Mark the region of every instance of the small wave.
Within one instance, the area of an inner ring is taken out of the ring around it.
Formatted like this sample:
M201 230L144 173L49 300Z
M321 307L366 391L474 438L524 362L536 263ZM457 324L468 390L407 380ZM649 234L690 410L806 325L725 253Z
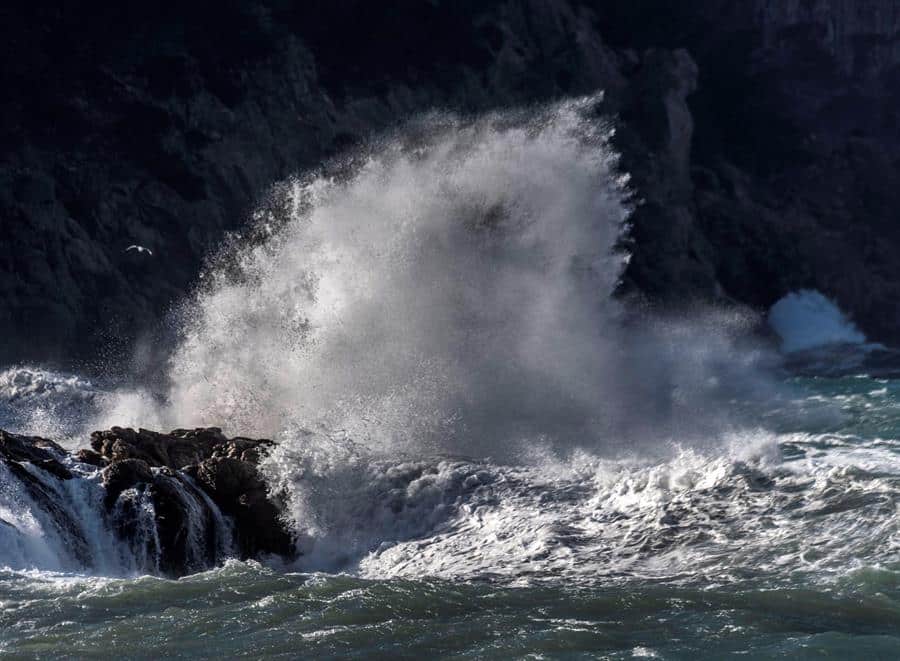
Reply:
M791 353L809 350L830 345L866 345L867 338L832 300L815 290L801 290L786 295L772 306L768 315L769 324L781 339L781 348L784 353Z

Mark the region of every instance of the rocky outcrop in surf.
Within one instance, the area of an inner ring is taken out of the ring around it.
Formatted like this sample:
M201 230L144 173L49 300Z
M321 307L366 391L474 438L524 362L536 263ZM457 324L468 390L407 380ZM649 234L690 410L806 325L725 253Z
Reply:
M291 555L292 541L279 516L279 508L268 496L265 482L257 468L260 459L274 444L268 439L226 438L218 428L180 429L164 434L141 429L137 431L115 427L110 430L92 433L91 449L110 464L103 472L103 479L107 487L107 499L134 484L158 485L151 469L159 469L156 473L183 480L187 478L191 487L198 487L226 514L234 519L235 527L235 540L240 557L253 557L263 553ZM146 480L148 474L154 479Z
M15 435L0 429L0 457L8 466L15 465L20 466L24 461L61 479L70 479L73 474L61 463L60 458L65 452L62 447L52 441L38 437L30 437Z
M115 427L92 434L91 447L71 454L49 439L0 432L0 464L6 469L10 491L18 490L20 505L30 513L30 520L38 523L51 555L57 555L61 569L94 567L100 560L91 556L91 538L99 526L112 534L119 544L114 560L121 568L176 577L209 568L230 557L249 558L271 555L290 557L294 554L294 541L282 517L277 498L270 494L257 465L274 443L266 439L226 438L218 428L175 430L168 434ZM0 534L10 537L9 546L27 547L35 531L6 520Z

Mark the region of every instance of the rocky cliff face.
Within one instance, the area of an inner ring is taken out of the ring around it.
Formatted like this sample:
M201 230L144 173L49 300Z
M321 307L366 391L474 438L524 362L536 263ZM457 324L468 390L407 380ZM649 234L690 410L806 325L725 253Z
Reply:
M695 125L691 155L691 180L686 190L692 240L660 261L658 248L646 249L659 229L639 214L635 230L636 261L629 274L631 286L677 304L693 292L718 295L764 309L789 290L812 286L837 299L869 335L889 343L900 340L900 308L897 303L900 268L892 256L900 240L893 217L900 197L900 165L895 156L898 143L898 21L900 3L895 0L828 0L736 3L710 0L664 8L657 1L614 3L611 11L600 15L598 29L613 47L686 48L698 67L697 90L687 101ZM683 263L696 265L699 287L671 277Z
M239 230L270 185L422 110L439 107L471 112L606 89L606 112L619 118L618 146L642 203L635 215L630 247L634 255L622 291L666 304L713 298L766 307L789 289L812 285L835 297L871 335L890 340L900 335L900 261L893 258L900 240L893 218L900 194L898 162L897 0L732 3L718 0L691 3L512 0L401 3L387 8L358 0L301 3L262 0L177 10L164 3L123 9L90 3L69 10L15 2L0 11L0 79L6 96L0 110L0 361L85 358L119 341L126 347L143 332L154 332L167 310L191 287L203 259L227 232ZM154 255L125 250L131 243L147 246Z
M888 72L900 62L900 4L894 0L790 0L782 2L756 2L757 10L763 33L763 46L790 60L798 48L808 47L828 55L841 74L848 76L877 77Z
M699 187L699 213L705 233L717 239L721 255L720 282L739 299L765 305L788 289L804 286L816 287L836 298L871 336L894 343L900 334L900 266L894 256L900 237L894 217L900 198L900 162L895 158L900 141L898 82L900 78L900 3L895 0L817 0L813 2L756 2L754 9L761 36L752 35L744 49L751 89L766 101L760 117L777 128L770 134L765 125L750 133L766 146L744 150L759 157L741 158L723 146L717 160L729 165L717 168L718 186ZM768 281L768 287L753 287L752 278ZM726 256L729 246L736 246L732 260ZM735 176L721 174L734 166Z

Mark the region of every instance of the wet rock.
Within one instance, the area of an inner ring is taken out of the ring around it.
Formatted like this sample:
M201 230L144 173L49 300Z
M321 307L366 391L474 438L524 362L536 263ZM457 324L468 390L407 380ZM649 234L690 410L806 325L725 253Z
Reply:
M213 458L225 458L236 459L253 464L258 464L260 460L270 448L274 447L275 443L267 439L252 439L240 437L236 437L222 444L215 446L213 453Z
M75 453L74 457L78 462L89 465L102 468L108 464L108 460L94 450L86 449L80 449Z
M132 458L141 459L151 466L178 469L197 463L212 455L214 448L227 442L220 429L212 428L189 430L175 430L168 435L143 429L136 430L114 427L110 430L94 432L91 437L91 445L93 450L111 462Z
M59 460L66 455L65 450L55 442L38 437L31 437L16 435L0 430L0 458L8 464L12 462L26 462L38 467L61 479L67 480L72 478L72 474Z
M179 429L166 434L145 429L113 428L92 434L92 449L83 449L71 456L80 463L101 468L100 481L105 491L103 501L109 522L118 537L146 562L138 568L175 577L206 569L234 554L243 559L270 553L290 557L295 553L294 541L282 517L278 501L271 497L257 463L275 443L266 439L226 438L218 428ZM0 430L0 458L14 479L18 480L58 529L61 537L70 541L76 555L89 567L88 545L77 520L60 499L66 497L59 482L79 478L64 465L69 454L52 440L11 434Z
M194 487L177 472L164 468L159 471L148 488L154 507L159 549L158 561L160 570L167 575L181 575L202 570L214 565L217 559L217 523L214 514Z
M109 508L117 500L122 491L144 484L152 483L154 478L153 474L148 463L140 459L132 459L128 458L114 462L103 471L102 478L106 491L105 500Z
M22 484L30 497L41 509L48 513L48 519L56 529L61 538L68 540L74 556L85 563L89 561L88 544L78 523L67 509L59 501L61 494L60 483L73 479L73 475L60 461L67 455L64 449L52 441L42 438L17 435L0 430L0 459L6 466L12 476ZM35 471L26 468L29 464L41 470Z
M109 463L103 478L107 491L107 504L111 509L123 490L142 485L150 493L157 511L157 527L167 567L176 566L179 553L186 543L187 509L199 508L210 523L195 527L205 531L204 549L210 546L209 532L215 527L205 504L194 491L194 485L181 477L188 476L223 513L234 520L237 551L241 558L255 557L262 553L289 556L294 553L293 539L282 519L279 505L269 497L265 481L256 464L275 443L266 439L226 438L218 428L177 429L167 434L145 430L114 427L109 430L93 432L91 443L94 453Z
M186 470L226 514L233 516L236 523L237 542L242 556L249 557L262 553L291 555L293 547L293 541L284 524L280 511L273 501L269 499L264 479L252 461L226 456L216 456ZM233 455L240 451L241 455L257 456L258 446L240 450L241 442L227 447L227 452Z

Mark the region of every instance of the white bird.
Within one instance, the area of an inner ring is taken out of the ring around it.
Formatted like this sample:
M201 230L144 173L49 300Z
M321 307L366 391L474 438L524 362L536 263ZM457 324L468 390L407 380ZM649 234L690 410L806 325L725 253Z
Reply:
M128 251L136 250L140 253L146 253L150 256L154 255L151 250L145 247L133 244L126 248L125 252L130 252Z

